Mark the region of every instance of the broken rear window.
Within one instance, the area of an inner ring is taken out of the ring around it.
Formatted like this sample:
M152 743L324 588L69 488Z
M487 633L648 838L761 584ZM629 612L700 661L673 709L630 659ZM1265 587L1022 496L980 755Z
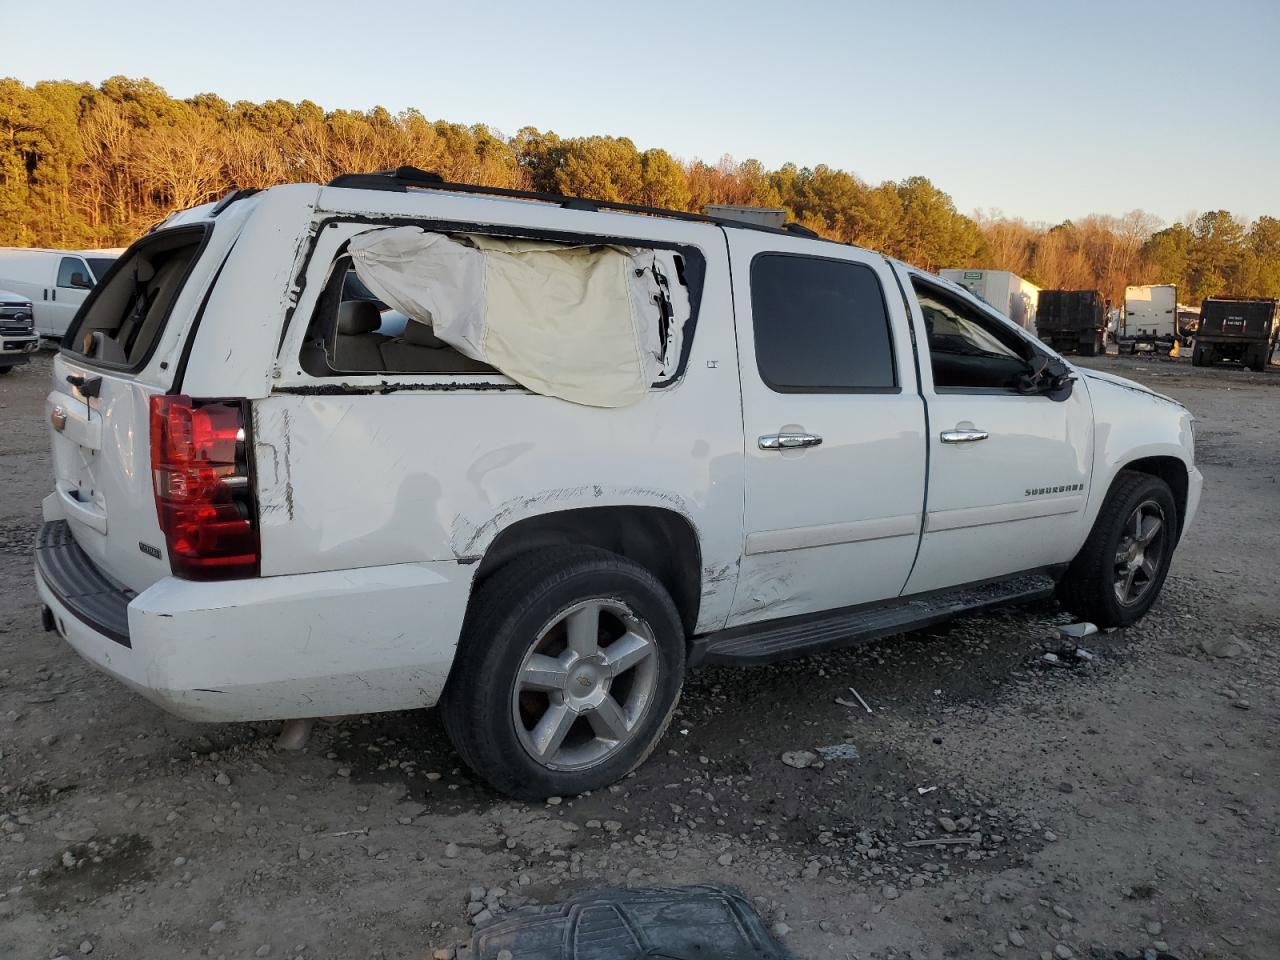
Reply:
M689 317L689 298L683 282L679 255L669 251L601 244L576 244L472 234L446 234L415 227L394 227L358 233L334 263L311 324L302 364L314 376L348 373L405 373L456 374L501 372L532 391L594 406L618 406L637 401L678 365L683 324Z

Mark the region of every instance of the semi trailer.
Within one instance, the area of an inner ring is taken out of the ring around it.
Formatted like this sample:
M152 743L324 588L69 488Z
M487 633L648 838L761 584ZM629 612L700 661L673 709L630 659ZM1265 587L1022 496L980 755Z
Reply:
M999 270L950 268L939 270L939 276L964 287L1024 329L1034 332L1039 288L1009 271Z

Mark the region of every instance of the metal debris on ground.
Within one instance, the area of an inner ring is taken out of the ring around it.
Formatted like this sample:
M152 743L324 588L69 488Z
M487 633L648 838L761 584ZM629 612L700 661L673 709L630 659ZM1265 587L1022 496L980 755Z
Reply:
M934 791L939 788L935 785L935 786L922 787L917 787L917 793L922 796Z
M872 709L863 697L858 692L856 689L851 686L847 690L852 694L868 713L873 713Z
M1088 622L1078 622L1065 625L1061 625L1057 628L1060 637L1066 640L1078 641L1088 636L1094 635L1099 631L1095 624Z
M858 759L860 756L857 746L851 743L847 742L817 747L817 753L825 760L839 760Z
M715 958L719 960L788 960L789 954L777 943L747 899L731 889L699 885L686 887L596 891L577 894L560 904L521 906L502 917L477 924L470 955L475 960L496 960L500 957L518 957L522 960L615 960Z
M1098 656L1085 648L1076 646L1043 653L1038 659L1040 663L1055 667L1073 667L1094 661Z

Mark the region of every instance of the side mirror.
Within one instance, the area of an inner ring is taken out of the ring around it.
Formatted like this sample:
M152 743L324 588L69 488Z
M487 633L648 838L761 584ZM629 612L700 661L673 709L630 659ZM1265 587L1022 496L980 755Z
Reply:
M91 289L93 284L84 273L79 272L75 272L71 274L70 282L72 287L83 289Z
M1066 388L1074 381L1069 368L1060 358L1037 353L1028 362L1028 371L1020 377L1017 388L1022 395L1053 394Z

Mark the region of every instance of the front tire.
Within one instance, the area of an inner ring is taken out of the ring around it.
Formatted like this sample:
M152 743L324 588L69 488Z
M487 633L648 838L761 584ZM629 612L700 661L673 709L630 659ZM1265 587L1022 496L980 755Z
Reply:
M681 618L667 591L646 568L608 551L585 547L559 547L531 552L498 569L475 591L441 707L446 732L458 753L476 774L502 793L525 800L576 794L610 785L644 761L664 733L680 695L687 657Z
M1177 507L1168 484L1156 477L1132 471L1121 471L1111 489L1089 536L1058 587L1059 601L1069 612L1100 627L1128 627L1141 618L1153 604L1165 580L1176 541L1178 525Z

